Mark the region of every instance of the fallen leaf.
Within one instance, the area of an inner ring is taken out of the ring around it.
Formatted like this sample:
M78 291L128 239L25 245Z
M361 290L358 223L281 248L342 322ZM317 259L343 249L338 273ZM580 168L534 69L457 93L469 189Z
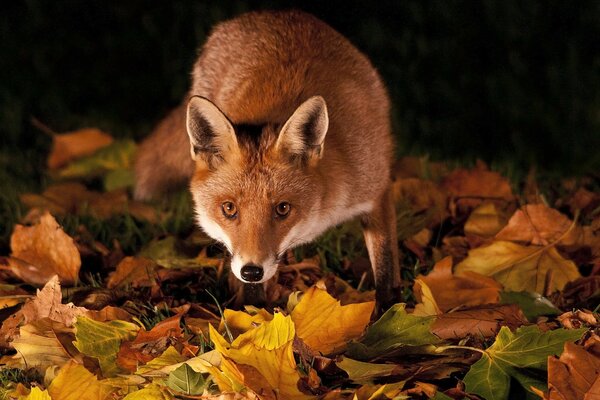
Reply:
M573 242L564 236L569 230L572 224L571 220L557 210L550 208L543 204L535 204L533 205L526 205L515 212L508 222L507 226L497 233L496 238L498 240L515 241L527 244L546 246L559 240Z
M291 313L291 317L295 324L297 336L303 340L309 347L324 354L329 354L343 350L348 342L359 337L363 332L370 320L371 315L375 305L374 301L363 303L341 306L339 302L324 290L312 286L302 297L300 301Z
M536 317L544 315L556 315L560 314L560 310L546 298L537 293L527 292L500 292L501 304L517 304L529 321L533 321Z
M169 375L168 374L175 369L186 360L172 345L159 356L153 359L144 365L139 365L135 374L152 377Z
M393 350L406 346L419 346L435 344L439 342L439 338L431 333L431 326L434 321L435 317L428 317L416 316L409 314L405 311L405 304L401 303L393 306L377 321L368 328L363 338L357 342L351 342L348 346L347 356L351 358L361 360L372 359L386 354Z
M461 275L454 275L452 272L452 257L446 257L435 264L431 272L427 276L418 275L416 279L425 283L431 291L438 307L444 312L460 306L475 306L483 304L496 303L499 301L499 294L502 289L501 285L493 279L472 271L466 271ZM420 284L415 283L414 290L416 299L421 302L422 297Z
M124 369L133 372L137 369L139 364L144 364L162 354L175 339L179 339L183 337L183 331L180 326L181 319L181 315L175 315L156 324L149 332L142 328L138 331L137 336L131 341L123 341L120 346L116 361L119 366Z
M78 316L87 315L88 311L86 308L73 306L74 303L62 304L62 297L61 288L58 276L56 275L49 280L41 290L37 289L37 294L35 298L25 303L21 310L23 315L25 324L31 322L44 318L48 318L69 327L73 326L75 321Z
M210 325L210 336L217 351L237 365L245 365L253 367L259 375L252 374L241 376L243 384L262 396L268 398L303 399L311 398L298 391L297 384L300 376L296 368L296 363L293 356L292 344L295 334L294 324L289 316L285 317L277 312L272 321L266 322L255 328L239 336L230 344ZM258 378L263 377L265 382ZM245 368L246 373L251 372ZM266 380L268 387L264 386Z
M133 257L129 256L124 258L117 266L115 271L111 273L106 285L108 289L119 288L123 288L129 286L136 288L143 287L152 287L156 285L155 272L157 266L155 262L145 257Z
M140 390L129 394L122 399L125 400L170 400L174 399L174 397L167 388L154 383L152 383Z
M53 140L52 149L48 157L47 164L50 169L55 169L63 166L73 160L91 155L101 148L108 146L113 142L113 138L108 134L96 128L84 128L76 131L52 135Z
M493 203L484 203L471 212L466 222L465 221L464 230L465 234L481 236L485 238L493 237L495 235L505 226L507 221L499 212L495 204Z
M237 311L229 309L225 309L223 315L223 327L224 327L225 322L231 331L238 334L243 333L258 326L258 325L272 320L273 319L273 315L264 309L259 309L252 306L246 306L244 311Z
M390 376L397 367L395 364L379 364L363 362L351 359L347 357L343 357L341 361L336 361L336 365L347 373L351 381L358 384L373 383L374 379L386 376Z
M120 371L116 361L121 342L133 339L139 328L137 325L123 321L115 321L103 322L95 321L86 317L79 317L75 323L76 333L75 347L82 353L90 357L98 359L102 372L105 377L111 377Z
M497 241L489 245L471 250L467 258L457 265L455 271L457 275L462 275L469 271L492 277L510 291L529 291L543 294L562 289L567 283L580 277L579 271L574 263L563 258L553 246L546 247L536 246L522 246L515 243L504 241Z
M186 395L198 395L203 393L211 381L206 378L203 374L195 371L188 365L184 363L178 368L171 372L167 380L167 386L176 392L182 393Z
M12 252L9 262L14 273L25 282L42 286L57 274L62 284L73 285L78 279L79 270L81 266L81 258L73 239L64 232L52 215L46 212L41 217L39 223L31 227L16 225L11 238L11 248ZM17 259L29 264L31 268L25 268L21 262L12 262Z
M99 400L110 399L114 389L100 381L83 366L75 363L71 361L61 368L60 372L48 387L48 391L52 399L69 400L75 400L90 399Z
M59 177L64 178L91 177L104 174L109 171L131 168L136 150L136 143L132 140L128 139L126 140L118 140L103 148L98 150L88 157L73 162L58 172Z
M558 359L553 356L548 356L548 399L560 399L573 400L577 399L588 400L597 399L600 394L600 357L594 355L587 351L583 347L578 346L573 343L568 342L564 344L564 350Z
M52 321L48 318L44 318L28 324L21 327L19 336L12 341L12 345L17 351L11 363L16 365L20 368L26 368L35 367L44 372L46 368L53 365L61 366L78 354L77 350L72 346L72 329L64 327L62 324Z
M561 354L565 342L578 340L583 334L585 330L568 330L560 329L542 333L536 325L518 328L513 334L508 327L502 327L493 345L482 351L482 358L472 366L464 379L467 392L476 394L488 400L507 400L512 376L524 389L530 391L532 386L545 391L546 383L536 378L534 371L546 371L548 356Z
M413 315L418 316L436 316L443 313L439 307L430 288L423 280L416 278L414 281L414 285L413 287L415 296L419 302L414 308Z
M431 327L431 332L441 339L461 339L469 335L488 338L496 335L502 326L507 326L512 329L514 329L528 322L519 307L515 305L488 305L459 310L440 315L436 318Z

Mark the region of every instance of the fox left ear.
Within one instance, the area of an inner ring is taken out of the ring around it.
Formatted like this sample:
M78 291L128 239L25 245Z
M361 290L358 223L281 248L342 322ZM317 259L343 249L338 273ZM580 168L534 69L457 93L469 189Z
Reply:
M275 146L276 151L283 152L294 157L299 157L304 160L315 161L321 158L323 150L324 140L328 129L329 123L327 108L325 101L321 96L315 96L310 98L300 105L284 125L281 130Z
M186 126L190 140L192 158L198 163L203 163L208 169L213 168L216 162L223 160L237 154L239 148L235 132L233 126L225 115L216 105L206 98L198 96L194 96L189 101L187 108Z

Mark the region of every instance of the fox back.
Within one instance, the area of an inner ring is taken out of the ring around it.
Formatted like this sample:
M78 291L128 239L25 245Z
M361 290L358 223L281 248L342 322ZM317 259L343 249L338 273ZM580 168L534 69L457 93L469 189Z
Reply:
M341 35L317 18L299 11L248 13L216 26L203 47L192 73L193 79L187 102L174 110L142 145L136 167L137 178L136 197L150 197L178 182L189 180L198 223L210 235L224 244L232 254L232 272L244 282L264 282L276 274L278 258L290 248L312 240L328 228L359 215L371 220L371 225L380 230L391 212L384 198L388 192L392 154L388 96L379 75L366 57ZM386 234L366 239L382 247L382 241L391 240ZM381 263L384 257L371 255L372 262ZM380 216L382 207L386 208L385 217Z

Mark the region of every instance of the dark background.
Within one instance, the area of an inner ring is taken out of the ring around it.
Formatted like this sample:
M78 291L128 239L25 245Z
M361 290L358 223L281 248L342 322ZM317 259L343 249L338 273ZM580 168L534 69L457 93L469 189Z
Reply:
M29 118L33 115L58 132L89 126L101 127L118 137L132 136L140 140L167 111L181 100L189 82L189 72L199 46L215 23L251 9L296 7L315 14L346 36L372 59L388 86L394 106L393 119L399 154L428 154L434 159L457 159L466 163L478 157L495 165L507 164L513 169L527 171L531 165L564 175L600 171L600 1L420 1L243 1L212 2L184 0L166 1L66 1L31 0L3 2L0 8L0 131L1 137L0 178L44 180L44 159L51 140L31 126Z

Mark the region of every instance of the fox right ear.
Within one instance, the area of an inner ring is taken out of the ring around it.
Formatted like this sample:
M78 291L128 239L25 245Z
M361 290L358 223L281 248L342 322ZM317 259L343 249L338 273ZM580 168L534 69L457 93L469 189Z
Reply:
M214 167L215 162L225 159L238 152L238 145L234 129L229 120L217 106L209 100L203 97L195 96L189 100L187 108L186 128L190 139L191 151L192 159L199 163L205 163L208 169Z

